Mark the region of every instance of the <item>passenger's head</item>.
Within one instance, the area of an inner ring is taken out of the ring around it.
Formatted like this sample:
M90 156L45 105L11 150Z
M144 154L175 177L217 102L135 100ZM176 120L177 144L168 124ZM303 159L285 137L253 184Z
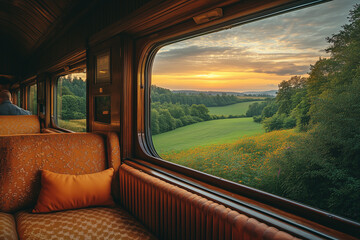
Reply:
M11 93L7 90L4 90L0 91L0 104L4 101L8 100L11 101Z

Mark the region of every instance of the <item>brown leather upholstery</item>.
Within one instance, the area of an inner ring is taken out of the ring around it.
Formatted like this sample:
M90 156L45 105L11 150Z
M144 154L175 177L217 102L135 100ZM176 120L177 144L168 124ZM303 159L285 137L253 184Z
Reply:
M145 240L156 239L149 231L133 217L131 215L121 208L114 208L98 207L96 208L89 208L50 213L48 214L33 214L28 211L21 211L16 214L16 219L18 227L18 232L20 239L34 239L38 240L63 239L104 239L108 240L123 239Z
M278 230L265 224L230 209L222 205L209 200L168 183L142 172L127 165L123 164L120 168L120 197L122 205L138 218L156 234L160 239L247 239L291 240L296 238L287 233Z
M12 115L6 116L8 115L3 115L1 116L0 117L0 135L4 135L23 134L29 134L40 133L40 124L38 116L34 115Z
M0 239L3 240L17 240L18 238L16 227L16 224L13 215L11 214L4 213L0 212Z
M46 134L24 135L0 136L0 211L7 212L12 212L29 207L33 207L37 199L40 189L40 177L39 170L44 169L59 173L76 174L84 174L98 172L110 167L107 161L106 144L104 137L96 134L86 133L67 133L63 134ZM113 157L109 164L119 165L118 158Z

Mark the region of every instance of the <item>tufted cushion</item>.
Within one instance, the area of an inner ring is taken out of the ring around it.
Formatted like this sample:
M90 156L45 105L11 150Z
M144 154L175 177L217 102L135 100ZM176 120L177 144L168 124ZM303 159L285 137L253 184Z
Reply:
M24 134L29 134L40 133L40 124L38 116L34 115L27 115L7 116L2 115L4 116L0 116L0 135Z
M18 238L17 234L15 221L13 215L5 213L0 212L0 239L9 240L17 240Z
M143 226L124 210L120 208L111 208L99 207L97 208L91 208L65 211L47 214L33 214L26 211L22 211L16 214L16 219L18 227L18 232L20 239L35 239L40 240L63 239L106 239L110 240L117 239L137 239L141 240L156 239L153 235L146 230Z
M106 155L105 141L103 137L97 134L85 133L66 133L64 134L42 134L26 135L0 136L0 211L6 212L10 212L34 206L40 190L40 174L39 170L44 169L58 173L75 174L85 174L98 172L104 170L108 167Z

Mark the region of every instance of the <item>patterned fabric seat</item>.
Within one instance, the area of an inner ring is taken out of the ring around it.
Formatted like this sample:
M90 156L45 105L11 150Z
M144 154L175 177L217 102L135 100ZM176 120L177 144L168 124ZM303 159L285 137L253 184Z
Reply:
M40 126L39 117L35 115L4 115L0 116L0 135L5 135L24 134L33 134L40 133Z
M0 239L3 240L17 240L18 238L16 228L16 224L13 215L11 214L0 212Z
M30 240L72 239L76 240L109 239L125 239L134 240L138 239L145 240L156 239L150 232L133 217L123 209L118 207L114 208L98 207L94 208L90 208L73 210L44 214L34 214L29 211L21 211L15 214L17 224L19 239Z

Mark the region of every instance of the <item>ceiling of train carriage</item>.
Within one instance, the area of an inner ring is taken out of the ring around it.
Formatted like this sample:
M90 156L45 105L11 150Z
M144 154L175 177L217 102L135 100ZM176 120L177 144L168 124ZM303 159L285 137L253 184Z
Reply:
M10 80L11 76L16 75L17 67L31 52L36 50L46 39L48 39L51 33L61 28L64 23L64 20L70 18L74 8L83 2L83 0L0 0L0 83L3 81Z

